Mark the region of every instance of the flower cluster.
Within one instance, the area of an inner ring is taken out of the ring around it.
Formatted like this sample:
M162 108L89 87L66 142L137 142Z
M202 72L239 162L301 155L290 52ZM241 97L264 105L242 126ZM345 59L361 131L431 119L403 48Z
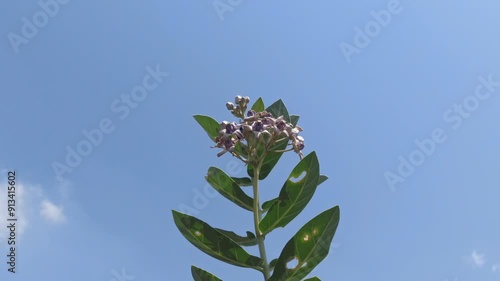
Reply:
M282 141L288 140L292 148L280 151L274 150L277 152L294 151L299 154L300 158L303 156L302 151L305 147L304 142L304 138L298 135L302 131L301 127L290 123L281 116L275 117L267 111L257 112L253 110L246 111L248 104L250 101L249 97L236 96L235 100L235 104L228 102L226 106L234 116L240 118L240 123L223 121L220 125L220 129L218 137L216 139L216 147L224 149L218 153L219 157L228 152L241 158L235 150L237 145L240 144L250 149L255 148L260 145L264 145L267 152L275 144Z
M231 111L232 114L236 117L244 119L245 118L245 114L249 101L250 103L250 98L248 97L236 96L235 101L236 105L230 102L229 101L226 105L227 109Z

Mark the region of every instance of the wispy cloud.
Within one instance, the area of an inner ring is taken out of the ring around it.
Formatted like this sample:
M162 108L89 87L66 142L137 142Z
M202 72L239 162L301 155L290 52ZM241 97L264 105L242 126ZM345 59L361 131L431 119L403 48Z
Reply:
M17 218L16 227L17 238L22 238L29 230L33 226L32 222L39 220L39 216L45 219L45 221L52 224L65 222L67 220L62 206L58 206L52 202L44 192L41 186L27 183L16 182L15 190L16 192L14 197L16 202L15 217ZM6 207L4 207L7 202L7 192L2 192L0 189L0 222L6 222L10 217ZM59 196L64 200L67 195L67 185L56 186L59 194ZM8 229L5 227L0 227L0 241L6 238L8 234ZM5 183L7 180L5 176L7 172L5 170L1 170L0 179L0 184Z
M494 264L492 267L492 272L495 273L500 273L500 264Z
M466 258L468 262L472 264L477 267L482 267L486 263L486 259L484 254L479 253L475 250Z
M63 208L61 206L57 206L48 200L44 200L41 204L40 215L46 220L51 223L57 224L66 222L66 218L63 212Z

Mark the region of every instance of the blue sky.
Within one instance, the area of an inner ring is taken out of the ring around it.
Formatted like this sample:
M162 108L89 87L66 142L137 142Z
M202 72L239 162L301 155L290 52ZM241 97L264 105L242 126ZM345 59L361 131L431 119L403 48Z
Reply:
M341 221L329 257L312 272L323 280L454 280L500 280L499 203L500 121L500 43L498 36L500 3L490 0L477 2L437 1L289 1L257 2L243 1L110 1L42 0L38 2L9 1L0 12L0 77L2 85L0 156L1 183L0 280L105 280L190 280L190 264L198 265L226 280L261 280L260 273L223 264L198 251L181 236L172 221L171 210L191 206L200 218L215 226L241 232L253 229L251 216L218 195L203 200L199 197L213 194L203 179L209 166L218 166L236 176L244 176L243 167L227 155L218 159L209 139L191 116L204 113L221 121L232 118L223 105L237 94L264 99L268 105L281 97L291 112L300 115L307 152L317 151L323 173L331 178L318 189L309 206L286 228L275 231L266 239L269 256L276 257L288 239L307 221L335 204L341 207ZM9 170L17 171L19 209L17 274L6 272L6 177ZM263 199L273 198L299 158L291 153L283 158L273 174L261 184ZM65 164L68 150L74 150L97 128L107 132L90 147L79 147L87 154L58 176L53 167L55 162ZM135 102L127 99L134 90L141 97Z

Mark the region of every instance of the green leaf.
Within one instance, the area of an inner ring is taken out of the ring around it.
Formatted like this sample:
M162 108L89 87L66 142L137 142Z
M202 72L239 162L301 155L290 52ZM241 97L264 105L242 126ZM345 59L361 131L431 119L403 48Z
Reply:
M290 117L287 109L283 101L280 99L267 108L266 111L272 114L274 118L278 118L279 116L283 116L286 121L289 122L290 122Z
M262 208L263 212L267 212L274 203L279 200L279 198L276 198L272 199L263 203L262 206ZM318 183L318 186L327 180L329 178L325 175L320 175Z
M322 281L317 277L313 277L311 278L306 279L303 281Z
M185 238L196 247L205 253L217 259L230 264L241 267L251 268L262 271L262 261L260 258L253 256L248 253L240 246L223 234L216 230L206 223L196 218L173 210L172 212L175 224Z
M277 163L281 157L283 153L281 152L268 152L268 153L264 159L263 162L259 176L259 180L264 180L269 174ZM282 141L280 142L275 144L270 150L285 150L287 146L288 142L289 141ZM248 165L247 170L248 175L252 177L254 176L254 168L252 165Z
M232 240L239 245L244 246L254 246L258 244L258 241L255 235L251 232L247 231L247 236L245 237L236 234L235 232L223 230L224 229L214 228Z
M318 185L319 177L319 163L315 152L312 152L301 160L292 171L289 177L281 189L278 199L272 205L266 215L262 220L259 225L260 230L265 234L270 232L277 227L284 227L300 213L306 206L312 197Z
M285 246L281 253L272 275L269 281L294 280L300 280L308 275L328 254L332 240L335 234L340 218L340 208L336 206L322 213L314 218L302 227L295 235ZM298 263L295 267L287 266L287 263L294 260Z
M272 199L263 203L262 206L262 208L263 212L267 212L275 202L279 200L279 198L276 198Z
M256 100L251 109L252 110L256 111L257 112L261 112L265 110L265 106L263 101L262 98L258 97L260 98Z
M296 126L300 117L301 116L295 115L290 115L290 123L292 123L292 125Z
M218 133L220 130L220 125L216 120L211 117L202 115L194 115L195 120L199 123L213 141L215 141L216 137L218 137Z
M252 186L253 184L251 179L247 177L243 178L239 178L233 177L231 178L240 186Z
M327 179L328 181L328 176L324 175L320 175L319 179L318 184L319 185L326 181Z
M210 167L208 171L208 175L205 177L208 183L216 190L225 197L239 206L245 209L253 212L253 198L249 197L232 178L223 171L218 168L214 167Z
M275 266L278 261L277 257L276 259L274 259L269 263L269 267L271 271L273 270Z
M223 281L214 275L197 267L193 266L191 266L191 272L194 279L194 281Z

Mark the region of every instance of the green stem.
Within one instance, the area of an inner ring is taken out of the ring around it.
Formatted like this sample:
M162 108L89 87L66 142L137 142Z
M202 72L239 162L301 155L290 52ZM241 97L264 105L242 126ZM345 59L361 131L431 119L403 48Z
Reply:
M256 168L254 165L253 187L253 193L254 197L253 206L254 220L255 230L257 238L260 255L263 262L263 270L264 280L268 280L270 277L270 272L269 265L267 259L264 241L265 235L261 232L259 228L259 224L262 218L262 211L260 207L259 198L259 190L258 192L259 182L258 184L262 161L260 161Z

